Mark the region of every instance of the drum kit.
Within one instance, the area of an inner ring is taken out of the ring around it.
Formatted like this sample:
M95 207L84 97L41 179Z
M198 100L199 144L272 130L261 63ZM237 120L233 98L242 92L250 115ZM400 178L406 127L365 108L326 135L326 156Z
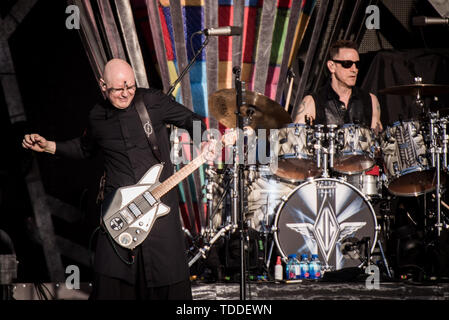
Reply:
M241 109L245 125L252 128L257 141L256 150L263 143L271 146L271 151L275 151L276 167L261 162L243 164L245 174L242 180L245 192L243 202L245 225L260 233L266 241L265 266L269 268L274 254L279 254L285 262L290 254L318 254L327 271L369 264L369 255L379 251L389 273L388 263L383 251L380 234L389 232L378 220L383 218L374 209L375 204L397 197L417 197L434 193L435 208L430 208L435 218L430 229L439 235L449 222L441 210L442 200L448 167L448 116L441 116L439 112L425 107L422 98L449 93L449 85L423 84L417 77L414 84L391 87L380 90L380 94L406 95L414 97L414 104L421 108L418 119L399 120L376 133L371 129L358 124L330 125L293 123L289 114L282 106L259 93L246 91L246 103ZM238 217L227 212L224 199L227 192L234 194L231 180L236 178L232 166L219 170L211 165L207 170L208 225L203 235L205 245L189 264L195 263L200 256L204 257L215 241L236 228ZM236 128L236 89L222 89L209 96L209 111L221 124L229 128ZM274 142L259 141L259 129L269 130L269 137L278 137ZM364 249L368 256L362 257Z

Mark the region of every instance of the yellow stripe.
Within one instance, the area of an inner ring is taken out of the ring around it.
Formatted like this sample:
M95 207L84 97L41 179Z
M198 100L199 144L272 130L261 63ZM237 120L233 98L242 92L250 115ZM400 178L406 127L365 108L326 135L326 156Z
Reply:
M306 32L307 28L310 18L311 17L303 13L301 13L296 27L295 34L293 42L294 44L290 53L289 61L287 66L291 67L293 59L296 57L300 45Z
M232 70L232 61L219 61L218 70L218 88L217 90L228 88L232 88L233 75Z
M172 84L177 78L178 77L174 61L167 61L168 68L169 72L170 84ZM172 94L175 98L176 97L180 88L180 84L178 84Z
M241 74L241 80L246 82L247 83L251 82L252 75L254 64L252 63L242 63Z

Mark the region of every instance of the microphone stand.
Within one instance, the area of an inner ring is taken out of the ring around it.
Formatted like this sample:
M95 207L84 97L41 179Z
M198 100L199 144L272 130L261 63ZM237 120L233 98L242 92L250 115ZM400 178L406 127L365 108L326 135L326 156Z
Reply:
M194 56L175 81L170 87L167 93L166 94L173 99L175 98L172 95L172 94L176 87L181 81L186 74L190 69L204 48L205 48L209 41L209 38L206 34L206 38L202 45L197 51ZM172 134L174 130L176 130L173 124L170 124L170 131ZM178 142L176 141L175 144L176 144L176 148L172 150L176 151L178 146ZM196 34L200 34L204 33L201 31L199 31L192 35L192 36ZM174 171L176 171L176 165L174 165ZM176 139L174 140L178 140L177 135L175 135ZM173 144L171 147L175 147Z
M234 214L234 221L238 223L240 235L240 300L246 300L246 270L245 247L246 232L245 230L243 213L244 209L244 194L243 171L243 166L242 161L244 158L245 149L242 145L242 154L238 154L238 162L236 157L234 157L234 191L235 195L233 204ZM245 89L244 87L245 83L240 80L240 74L241 70L240 67L234 67L233 72L235 75L236 103L236 129L239 136L243 131L243 119L240 110L240 108L246 104L245 99ZM239 149L239 145L236 145L235 152L237 153ZM238 137L237 142L243 141L245 140Z
M199 55L202 51L207 45L209 41L209 38L206 34L206 38L201 47L195 54L191 61L189 63L179 76L171 86L166 94L170 96L172 94L176 87L190 69L194 62L195 62ZM198 31L196 34L204 33L202 31Z

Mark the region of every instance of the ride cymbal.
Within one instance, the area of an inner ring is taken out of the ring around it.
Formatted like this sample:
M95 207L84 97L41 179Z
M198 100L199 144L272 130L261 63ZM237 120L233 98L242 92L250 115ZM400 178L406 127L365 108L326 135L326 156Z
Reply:
M443 94L449 94L449 85L424 84L418 83L419 84L414 84L395 86L382 89L377 92L383 94L403 95L418 96L437 96Z
M285 111L283 107L276 102L259 93L250 91L246 91L246 105L241 107L240 110L243 117L249 117L249 123L248 125L254 129L273 129L280 128L287 124L292 123L291 117L287 111ZM209 96L209 111L220 123L229 128L236 128L236 90L233 88L219 90Z

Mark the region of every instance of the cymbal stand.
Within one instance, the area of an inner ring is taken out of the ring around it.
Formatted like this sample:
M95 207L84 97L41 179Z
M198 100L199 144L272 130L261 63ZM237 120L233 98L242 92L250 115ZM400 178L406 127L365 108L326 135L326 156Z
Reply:
M230 188L235 176L232 176L230 180L228 180L221 196L216 206L211 211L209 207L207 212L210 212L209 219L209 228L206 233L206 237L207 241L201 249L200 247L198 252L188 263L189 268L200 258L206 259L208 252L214 243L221 237L225 235L225 233L229 231L234 232L237 227L236 223L235 223L231 217L231 223L228 223L222 227L216 234L212 224L213 219L225 197L229 190L233 190ZM209 201L209 195L208 197L208 205L213 207L213 201Z
M214 187L215 183L214 179L217 174L213 167L209 166L205 171L207 177L206 190L207 210L207 214L206 221L208 221L209 222L207 231L209 230L213 230L213 224L214 210L213 203Z
M240 80L241 67L234 67L233 72L235 75L236 103L236 118L237 140L234 156L234 179L233 202L233 212L234 224L237 224L240 234L240 300L246 300L246 275L247 277L246 267L245 242L247 238L247 233L244 224L244 179L243 166L245 158L245 138L240 136L243 131L243 124L244 120L240 111L241 107L246 106L245 89L245 82ZM238 150L244 150L240 153Z
M315 128L314 136L315 140L314 147L316 155L317 167L317 168L321 168L322 166L323 170L322 177L326 177L325 178L329 177L328 166L328 152L324 146L323 147L323 142L326 135L324 132L324 125L318 124L314 126Z
M431 142L430 152L432 156L432 166L436 168L436 186L435 191L437 218L437 222L435 226L437 229L437 235L440 236L442 228L441 219L441 172L440 174L441 166L441 155L444 149L438 145L437 137L439 137L439 126L437 125L438 119L438 115L435 113L430 113L430 144Z
M425 104L424 102L421 98L421 92L418 88L416 92L416 97L413 103L417 109L419 109L424 115L426 112L425 108ZM422 78L418 76L414 78L414 83L417 84L422 84Z
M329 164L329 168L333 169L334 163L334 158L336 151L336 147L335 143L337 135L336 129L338 125L331 124L333 125L327 125L328 131L327 135L328 141Z
M441 143L442 143L443 163L443 169L447 169L448 167L448 152L449 136L447 133L447 126L448 120L445 116L445 118L440 119L440 123L441 133L440 137L442 138Z

